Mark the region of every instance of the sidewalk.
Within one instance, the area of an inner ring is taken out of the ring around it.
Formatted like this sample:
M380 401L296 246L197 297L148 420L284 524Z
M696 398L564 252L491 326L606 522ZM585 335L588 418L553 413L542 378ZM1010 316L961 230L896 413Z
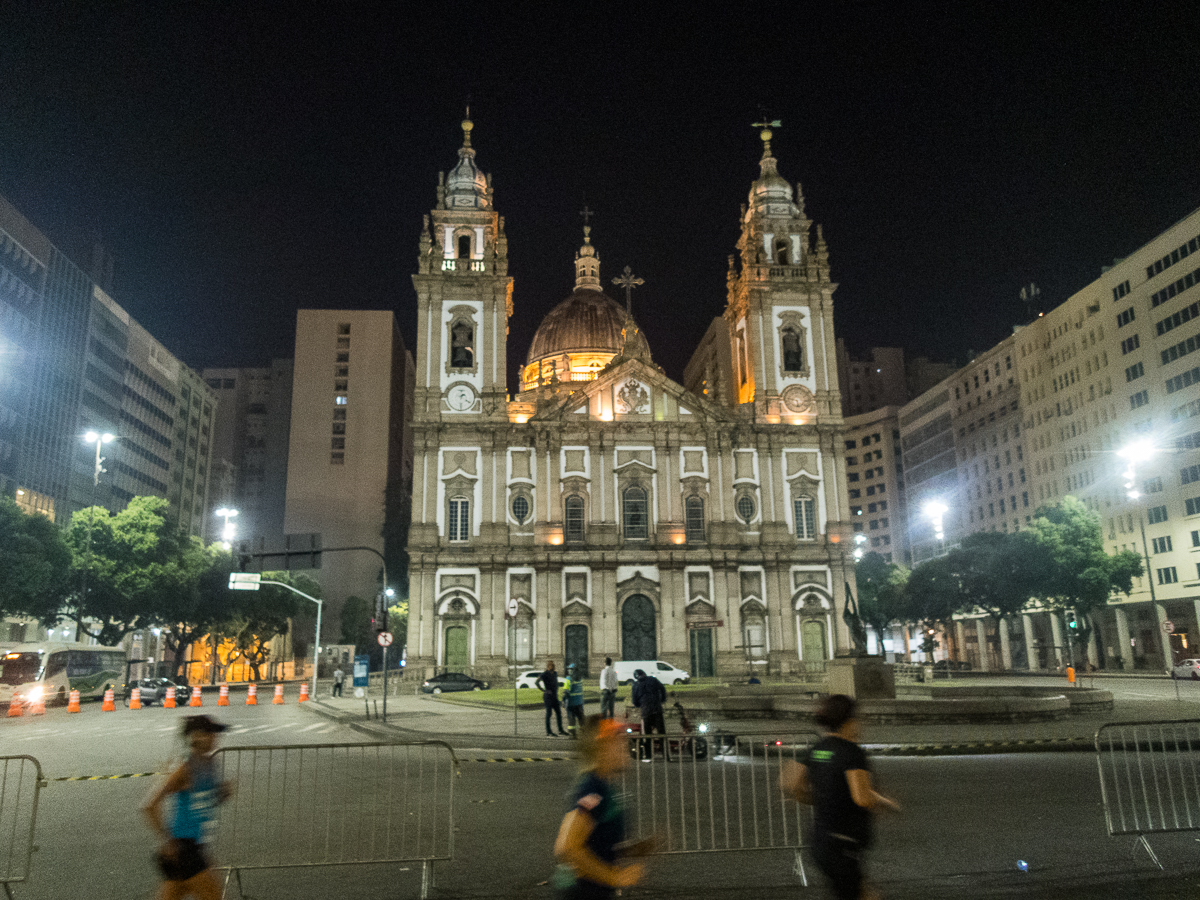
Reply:
M401 693L388 695L386 725L375 713L383 711L382 694L376 689L363 700L349 696L333 698L328 684L321 684L310 710L380 739L442 739L456 747L569 752L573 743L570 738L545 736L543 709L518 709L515 731L513 710L500 710L414 693L414 682L400 684ZM1092 750L1097 729L1110 722L1200 719L1200 690L1178 702L1173 699L1122 699L1118 690L1112 710L1053 721L1025 723L965 724L864 725L863 741L875 753L921 754L1072 751ZM712 729L733 733L776 732L783 734L814 731L815 727L798 721L747 720L708 722ZM1116 677L1095 685L1103 690L1119 687ZM668 711L667 732L678 731L678 721ZM1004 682L993 677L985 682L991 686ZM1015 684L1029 684L1028 677L1014 679ZM1145 684L1134 675L1127 684ZM588 705L588 712L598 711L597 705ZM680 701L687 707L686 695Z

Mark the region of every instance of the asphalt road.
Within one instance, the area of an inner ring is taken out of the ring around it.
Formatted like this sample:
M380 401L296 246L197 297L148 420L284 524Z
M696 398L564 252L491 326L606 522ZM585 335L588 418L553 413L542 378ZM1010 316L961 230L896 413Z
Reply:
M870 871L888 897L1194 897L1200 894L1200 868L1195 835L1187 833L1151 839L1168 873L1162 878L1130 838L1109 838L1105 832L1094 757L1087 753L877 759L879 785L903 804L904 814L880 820L877 846L870 855ZM153 841L137 810L158 781L150 777L61 782L58 778L164 772L183 750L177 735L181 711L153 709L102 714L96 705L75 717L54 709L45 717L0 721L0 754L29 753L41 761L50 785L42 794L32 879L15 887L16 896L30 900L148 897L154 895ZM507 754L471 750L469 741L456 738L462 773L455 783L455 861L437 864L434 897L489 898L550 897L551 845L576 768L572 761L500 762ZM646 882L626 896L671 898L801 896L790 851L670 855L653 859ZM354 897L403 898L419 896L419 866L362 866L247 872L243 887L256 900ZM226 745L357 744L369 738L293 704L283 706L204 708L232 726ZM343 783L347 792L377 793L380 779L369 772ZM813 897L826 897L809 861ZM729 764L713 760L702 765L715 768Z

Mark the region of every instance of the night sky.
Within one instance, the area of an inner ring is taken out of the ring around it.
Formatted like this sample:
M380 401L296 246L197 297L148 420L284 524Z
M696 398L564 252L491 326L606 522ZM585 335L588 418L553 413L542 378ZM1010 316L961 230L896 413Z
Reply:
M761 149L754 123L762 110L783 122L773 142L782 176L803 183L809 217L824 225L836 282L836 331L854 349L884 344L947 360L988 348L1023 317L1018 288L1034 280L1051 308L1099 275L1101 265L1125 255L1200 205L1200 3L948 3L726 4L717 16L651 3L608 14L604 4L338 4L238 5L32 2L5 4L0 34L0 191L81 265L100 236L115 259L114 298L189 365L258 365L291 353L296 308L394 309L411 348L416 316L412 283L421 217L434 204L437 173L455 165L464 103L470 98L478 163L494 175L497 210L506 217L515 308L510 337L510 386L541 316L570 293L584 201L591 208L605 285L627 264L646 281L633 303L656 360L676 379L711 319L723 310L726 260Z

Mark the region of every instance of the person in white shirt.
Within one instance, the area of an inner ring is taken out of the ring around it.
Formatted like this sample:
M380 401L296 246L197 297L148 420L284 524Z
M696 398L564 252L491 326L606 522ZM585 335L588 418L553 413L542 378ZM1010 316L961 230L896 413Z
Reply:
M611 657L605 657L605 667L600 674L601 704L600 717L613 719L616 693L618 686L618 678Z

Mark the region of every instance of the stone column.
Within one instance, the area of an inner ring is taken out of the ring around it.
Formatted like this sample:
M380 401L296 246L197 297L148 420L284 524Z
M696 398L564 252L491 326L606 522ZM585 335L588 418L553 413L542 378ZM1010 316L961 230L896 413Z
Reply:
M956 635L958 652L960 658L958 662L966 662L966 648L965 629L962 619L957 619L954 626Z
M1026 646L1027 667L1030 671L1034 671L1038 669L1038 659L1036 650L1033 625L1031 616L1027 614L1022 614L1023 629Z
M1090 667L1098 668L1100 655L1095 624L1096 617L1094 614L1089 616L1089 620L1092 626L1087 643L1087 659Z
M1162 626L1168 620L1165 608L1161 603L1155 603L1154 605L1157 621L1159 626L1158 631L1158 638L1162 654L1164 667L1165 671L1170 672L1174 664L1174 660L1169 637Z
M1057 612L1053 611L1047 613L1050 620L1056 665L1056 670L1062 670L1064 665L1063 652L1063 634L1061 621Z
M980 617L975 620L980 666L980 671L990 671L985 618Z
M1001 652L1001 661L1002 669L1006 671L1011 671L1013 667L1011 648L1011 642L1008 619L1000 617L997 621Z
M1127 613L1123 607L1117 605L1113 610L1117 628L1118 642L1118 650L1126 671L1132 671L1134 667L1134 659L1131 645Z

